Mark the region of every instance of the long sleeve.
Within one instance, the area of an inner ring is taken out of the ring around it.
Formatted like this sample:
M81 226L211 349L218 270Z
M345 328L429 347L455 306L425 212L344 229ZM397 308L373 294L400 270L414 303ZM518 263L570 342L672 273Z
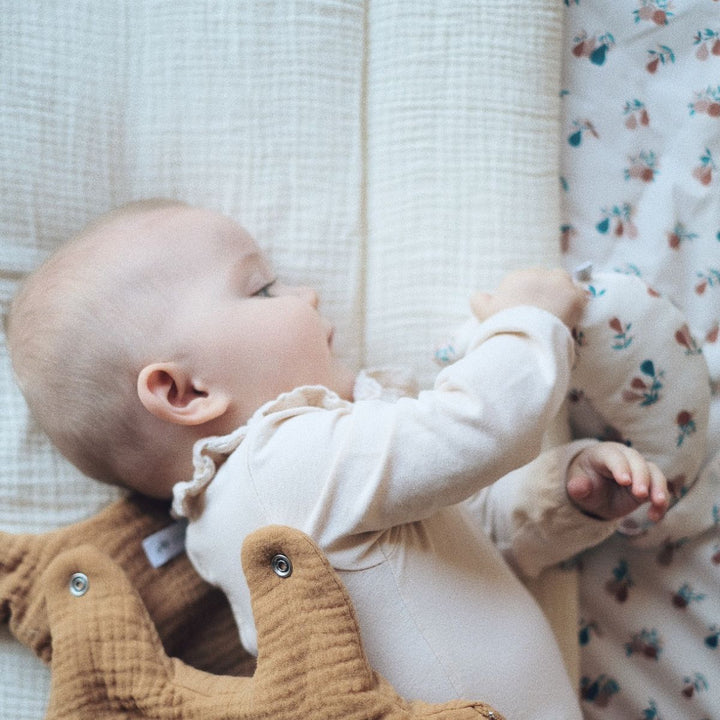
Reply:
M362 401L319 412L317 407L289 416L276 412L266 417L258 430L247 435L248 468L258 498L271 516L304 528L328 547L350 535L384 530L431 516L442 507L459 503L514 469L530 461L540 451L542 436L564 399L574 350L569 332L555 317L533 307L508 309L480 325L466 356L439 373L433 389L395 402ZM302 467L302 482L294 480Z
M522 576L535 577L546 568L568 559L580 552L601 542L614 533L618 526L618 520L606 521L591 519L574 506L568 499L565 488L568 468L573 458L583 449L597 442L589 439L576 441L547 450L531 462L507 475L466 502L465 506L482 524L486 532L512 567Z

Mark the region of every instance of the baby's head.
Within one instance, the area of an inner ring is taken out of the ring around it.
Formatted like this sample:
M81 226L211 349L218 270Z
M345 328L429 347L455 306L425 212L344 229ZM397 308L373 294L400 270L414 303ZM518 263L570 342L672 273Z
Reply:
M17 379L34 416L62 453L89 476L159 497L169 497L173 483L190 478L192 471L191 447L198 438L233 431L264 403L300 385L321 384L349 398L353 375L332 357L332 326L317 312L318 296L312 289L279 284L266 258L245 230L225 216L172 201L154 200L130 204L100 217L63 246L27 280L14 300L7 324L8 345Z

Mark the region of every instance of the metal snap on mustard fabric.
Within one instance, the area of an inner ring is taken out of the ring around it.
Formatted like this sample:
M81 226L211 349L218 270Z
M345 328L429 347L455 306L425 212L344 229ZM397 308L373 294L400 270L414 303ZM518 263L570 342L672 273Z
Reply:
M80 597L84 595L89 588L89 581L87 576L84 573L78 572L72 575L70 580L69 587L70 593L76 597Z
M288 578L292 573L292 564L289 558L283 554L277 554L272 558L271 565L273 570L280 578Z

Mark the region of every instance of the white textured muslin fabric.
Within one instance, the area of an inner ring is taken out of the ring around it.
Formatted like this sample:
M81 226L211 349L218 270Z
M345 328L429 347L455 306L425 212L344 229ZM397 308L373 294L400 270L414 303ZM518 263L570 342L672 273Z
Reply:
M503 274L514 268L557 263L560 53L562 14L558 3L517 0L449 1L382 0L370 4L367 83L367 174L368 200L367 347L374 363L417 363L420 356L426 361L418 370L426 382L434 370L428 350L447 330L448 317L457 322L466 316L468 294L477 289L492 289Z
M20 278L96 214L129 200L167 195L225 212L244 224L267 250L282 279L314 285L336 330L338 352L352 365L409 364L426 380L433 371L432 346L466 311L470 291L493 285L508 268L533 264L556 264L558 131L561 13L556 0L251 0L208 3L172 0L67 3L62 0L0 1L0 301L5 311ZM38 532L88 516L117 496L116 491L85 479L56 454L30 420L13 380L3 341L0 352L0 528ZM0 634L0 717L33 720L44 715L49 673L3 630Z
M362 164L361 122L364 44L363 2L289 0L201 3L190 0L67 3L60 0L20 2L0 2L0 188L0 291L4 310L19 278L95 215L131 199L168 195L230 214L249 229L267 249L283 279L313 283L322 295L325 310L337 325L338 349L352 363L359 363L360 327ZM13 531L41 531L91 515L116 495L116 491L83 478L54 452L30 421L14 383L3 343L0 359L0 528ZM44 715L49 674L3 627L0 644L0 717L31 720Z

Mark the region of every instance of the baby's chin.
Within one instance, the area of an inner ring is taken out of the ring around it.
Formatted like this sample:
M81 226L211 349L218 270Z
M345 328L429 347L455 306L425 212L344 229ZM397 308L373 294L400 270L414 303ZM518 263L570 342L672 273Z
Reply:
M340 361L335 361L333 372L333 385L331 389L335 392L342 398L346 400L352 400L354 387L356 378L356 373Z

